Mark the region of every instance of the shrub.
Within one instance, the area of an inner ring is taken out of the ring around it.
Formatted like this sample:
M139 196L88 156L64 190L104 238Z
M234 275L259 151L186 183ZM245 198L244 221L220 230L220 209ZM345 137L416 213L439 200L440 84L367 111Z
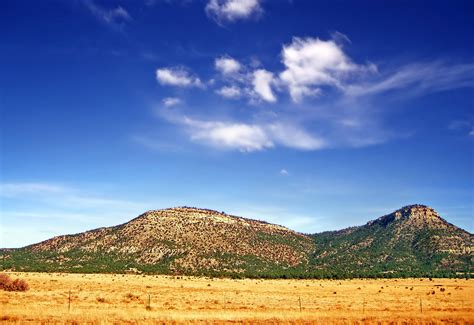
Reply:
M1 275L0 273L0 289L5 290L9 290L10 286L11 288L12 281L10 277L6 274L2 273Z
M0 289L7 291L19 291L23 292L28 290L29 289L29 285L28 284L25 280L21 279L16 279L12 281L12 279L6 274L0 274Z
M29 285L28 284L25 280L21 279L15 279L12 283L10 291L26 291L29 289Z
M140 298L139 296L132 293L128 293L126 296L126 298L127 298L131 300L139 300Z

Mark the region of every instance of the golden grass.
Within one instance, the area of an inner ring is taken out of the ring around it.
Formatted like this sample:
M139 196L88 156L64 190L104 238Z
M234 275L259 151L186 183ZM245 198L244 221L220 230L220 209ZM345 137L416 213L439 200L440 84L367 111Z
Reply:
M100 324L119 323L133 324L192 323L219 324L223 323L266 324L284 323L295 324L327 323L336 324L404 324L408 323L425 324L447 323L474 324L474 281L457 279L406 279L372 280L247 280L215 279L187 277L125 275L18 273L9 273L15 277L20 277L28 281L31 290L24 292L10 292L0 291L0 322L15 323L73 324L80 323ZM71 294L71 306L69 311L69 290Z

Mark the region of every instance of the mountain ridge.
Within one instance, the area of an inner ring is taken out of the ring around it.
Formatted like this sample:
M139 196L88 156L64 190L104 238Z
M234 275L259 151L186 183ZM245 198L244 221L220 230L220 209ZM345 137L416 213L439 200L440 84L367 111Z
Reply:
M303 234L282 226L263 221L230 215L219 211L185 206L159 210L149 210L127 222L116 226L99 228L76 234L59 236L18 249L0 249L0 269L78 272L126 272L132 270L151 273L209 275L241 277L330 277L385 276L389 275L408 276L432 275L436 276L471 275L473 270L474 235L449 223L433 209L425 205L415 204L403 207L391 213L370 221L363 225L315 234Z

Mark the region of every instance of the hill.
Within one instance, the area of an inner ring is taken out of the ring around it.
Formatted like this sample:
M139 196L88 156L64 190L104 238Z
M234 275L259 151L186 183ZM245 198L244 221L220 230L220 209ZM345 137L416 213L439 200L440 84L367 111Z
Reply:
M442 218L431 208L421 205L410 205L361 226L313 235L315 242L315 251L311 259L314 268L337 274L343 274L347 276L377 276L381 274L405 277L426 275L447 276L454 272L469 273L473 271L474 236L467 232L449 223Z
M470 276L473 272L474 236L442 219L433 209L420 205L411 205L357 227L311 235L301 234L284 227L260 221L234 216L211 210L186 207L149 211L122 225L97 229L73 235L59 236L24 248L0 250L0 269L21 271L110 272L136 272L244 277L333 277L452 276Z
M74 235L60 236L21 249L4 252L0 267L18 270L41 271L108 272L120 272L136 270L146 272L184 274L214 274L219 275L261 273L284 270L305 263L308 257L307 252L314 250L312 239L284 227L263 222L229 215L212 210L183 207L161 210L149 211L126 223L115 227L101 228Z

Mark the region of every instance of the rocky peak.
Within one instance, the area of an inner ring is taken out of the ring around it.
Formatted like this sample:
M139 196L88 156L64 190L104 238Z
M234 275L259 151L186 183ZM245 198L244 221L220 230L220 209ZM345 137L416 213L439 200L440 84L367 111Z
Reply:
M443 219L440 216L435 210L425 205L417 204L413 204L401 208L397 210L390 214L381 217L373 221L369 222L369 225L376 224L380 224L386 226L394 222L401 222L408 225L418 228L426 226L438 228L442 227L443 228L446 226L447 222Z
M440 217L438 213L433 209L427 206L418 204L410 205L401 208L394 212L396 219L411 219L415 218L428 219L439 219Z

